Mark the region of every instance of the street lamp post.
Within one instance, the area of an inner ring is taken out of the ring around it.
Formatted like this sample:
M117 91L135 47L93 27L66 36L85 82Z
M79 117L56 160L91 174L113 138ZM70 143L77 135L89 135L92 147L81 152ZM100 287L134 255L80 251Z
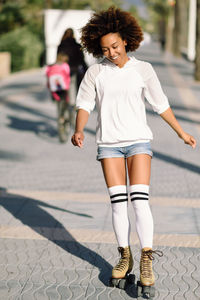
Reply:
M195 67L195 79L199 81L200 81L200 0L197 0L197 14L196 21L197 19L196 30L196 50Z
M189 13L189 19L188 36L188 51L187 55L189 60L194 61L196 52L195 50L196 34L196 14L197 8L196 10L197 4L196 0L190 0Z

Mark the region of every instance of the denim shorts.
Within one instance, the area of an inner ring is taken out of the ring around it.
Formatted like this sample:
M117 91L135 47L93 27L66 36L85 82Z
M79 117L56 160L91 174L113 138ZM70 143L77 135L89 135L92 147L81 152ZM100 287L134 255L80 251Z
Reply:
M97 160L100 161L101 159L108 158L120 157L127 158L134 155L139 154L147 154L151 156L153 155L150 142L143 142L141 143L135 143L131 145L123 147L104 147L98 146L97 151Z

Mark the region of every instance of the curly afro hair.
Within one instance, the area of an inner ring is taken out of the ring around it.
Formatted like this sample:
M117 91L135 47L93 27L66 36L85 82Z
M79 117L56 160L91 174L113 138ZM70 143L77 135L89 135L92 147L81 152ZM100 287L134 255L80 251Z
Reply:
M135 51L139 47L140 43L143 39L143 35L142 30L135 18L128 12L122 10L118 8L112 6L108 10L99 12L94 14L86 25L82 28L81 33L82 31L81 41L83 49L93 54L93 56L98 58L103 56L102 50L100 45L100 41L101 37L109 33L119 33L122 39L127 42L126 51Z

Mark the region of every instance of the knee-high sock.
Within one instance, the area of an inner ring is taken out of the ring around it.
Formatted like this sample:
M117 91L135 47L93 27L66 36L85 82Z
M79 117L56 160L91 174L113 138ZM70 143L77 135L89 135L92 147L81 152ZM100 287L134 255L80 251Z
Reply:
M153 219L151 211L149 204L149 185L137 184L135 185L131 185L130 188L130 197L134 208L136 220L136 228L137 232L140 242L141 248L148 247L152 248L153 242Z
M125 247L129 245L130 245L130 225L128 215L128 198L127 187L124 185L119 185L108 188L108 191L110 196L112 209L112 219L113 227L119 247Z

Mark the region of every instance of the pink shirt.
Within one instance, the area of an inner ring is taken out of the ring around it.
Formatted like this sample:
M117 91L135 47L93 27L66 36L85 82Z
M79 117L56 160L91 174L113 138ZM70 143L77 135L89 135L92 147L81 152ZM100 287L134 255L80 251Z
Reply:
M70 86L70 68L68 64L67 63L57 64L57 63L46 67L46 74L48 78L48 86L50 89L52 93L54 98L57 100L61 99L60 98L56 93L58 91L56 86L57 85L53 83L56 82L59 77L59 83L62 91L63 90L68 90ZM51 80L52 79L54 80Z

